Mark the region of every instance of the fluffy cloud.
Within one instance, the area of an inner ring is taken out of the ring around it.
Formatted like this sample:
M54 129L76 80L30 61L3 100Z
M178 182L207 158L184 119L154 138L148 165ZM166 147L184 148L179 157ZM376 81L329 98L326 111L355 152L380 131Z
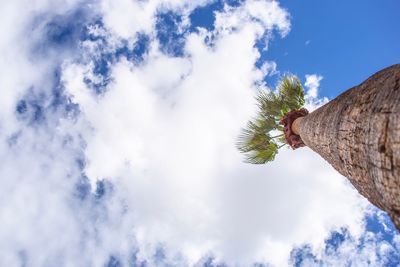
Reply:
M152 48L143 64L138 67L124 60L112 66L112 82L108 88L108 92L100 97L93 96L84 81L85 66L74 64L65 66L63 80L74 102L78 104L83 117L94 129L84 135L87 145L85 152L87 163L85 171L94 185L99 179L108 178L126 192L130 214L135 220L133 230L141 248L151 247L150 254L161 242L171 257L180 251L193 264L209 253L213 254L218 260L232 264L246 265L256 261L266 261L280 266L285 265L294 244L309 242L320 248L331 230L345 225L354 233L359 233L365 204L323 160L306 149L296 152L283 150L276 162L265 166L250 166L243 163L241 155L235 150L235 142L240 130L254 113L254 94L263 76L263 72L254 67L260 53L254 48L255 41L262 36L263 31L276 29L286 35L289 25L287 13L274 2L250 1L238 8L228 7L216 14L216 26L214 32L202 31L186 35L185 58L172 58ZM208 35L218 36L211 47L204 41ZM268 10L268 15L263 16L256 10ZM145 259L150 256L144 253L140 255ZM313 174L307 171L312 168Z
M289 14L275 1L247 1L235 7L227 5L216 13L215 30L188 31L187 17L195 7L204 5L209 1L103 1L96 3L36 1L26 9L23 1L8 5L10 10L1 9L8 25L14 25L12 34L2 27L0 49L5 60L1 62L0 87L6 88L0 107L0 153L2 157L0 199L0 263L5 266L27 265L32 266L102 266L117 262L125 265L145 262L151 266L176 265L180 266L200 264L211 257L216 261L244 267L255 262L268 262L276 266L287 266L292 248L309 242L314 253L321 255L331 230L345 227L354 239L362 235L364 212L367 205L340 175L309 149L294 151L282 149L275 162L264 166L245 165L235 146L238 133L255 111L254 96L266 72L254 66L260 55L254 45L260 38L269 39L274 30L284 37L290 30ZM185 17L178 23L184 39L182 57L170 56L161 51L157 36L156 15L168 9ZM136 44L138 31L149 36L148 48L139 62L121 54ZM318 105L317 89L320 80L317 75L317 84L309 82L309 103ZM80 40L80 33L88 19L91 38ZM102 17L102 23L94 25L90 19ZM25 35L31 24L35 26L30 35ZM62 25L73 25L66 30Z
M307 95L308 98L317 98L318 94L318 89L320 85L320 83L323 78L322 76L315 74L311 74L313 75L306 75L306 79L305 86L308 88Z
M191 11L197 7L202 6L213 1L209 0L157 0L141 1L119 0L102 0L101 3L101 14L107 28L111 30L120 37L127 39L134 38L137 33L140 32L152 33L156 20L156 14L167 11L176 11L185 16L189 15Z
M385 235L390 234L391 230L386 225L388 219L384 217L382 212L374 210L374 215L384 229L380 234L375 234L371 232L367 232L358 238L350 235L345 228L333 233L331 237L327 242L325 249L317 252L312 252L308 246L302 247L304 248L293 252L291 262L301 266L337 266L344 265L367 266L388 266L395 265L399 262L398 251L398 243L396 235L392 240L382 237Z
M261 71L262 71L264 76L268 75L271 76L276 75L274 74L279 74L279 71L277 71L277 66L276 62L272 61L267 61L263 63L261 67Z
M323 76L316 74L308 74L306 75L305 76L306 80L304 85L307 88L305 97L306 103L306 105L309 110L313 110L329 101L326 97L322 98L318 98L318 92L320 85L321 80L322 82Z

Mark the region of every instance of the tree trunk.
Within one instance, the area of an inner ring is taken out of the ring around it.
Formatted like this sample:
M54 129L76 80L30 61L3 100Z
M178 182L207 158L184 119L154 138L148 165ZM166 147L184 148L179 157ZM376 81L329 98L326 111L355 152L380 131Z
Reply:
M359 85L350 89L328 103L314 111L299 121L299 134L306 145L319 154L333 166L338 172L347 177L357 190L373 204L389 214L396 227L400 230L400 63L378 72Z

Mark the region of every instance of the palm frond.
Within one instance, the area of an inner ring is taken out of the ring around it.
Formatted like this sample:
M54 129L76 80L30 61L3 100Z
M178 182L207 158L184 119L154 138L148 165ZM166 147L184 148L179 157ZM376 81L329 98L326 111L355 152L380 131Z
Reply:
M278 92L281 99L283 105L285 109L285 113L289 112L291 110L296 109L300 109L304 104L304 91L301 84L300 80L296 77L292 75L288 76L287 76L279 83L278 88Z
M275 157L278 152L278 145L272 142L273 143L268 144L267 149L257 150L250 151L252 152L247 155L246 161L247 163L258 164L265 164L266 162L273 161Z
M278 84L276 92L271 91L267 92L263 91L259 92L256 98L256 102L259 109L259 113L257 117L247 123L247 127L243 129L236 145L239 151L246 154L246 162L256 164L262 164L274 160L279 148L283 146L286 142L284 136L278 133L283 133L283 126L279 124L282 117L291 110L301 108L304 104L304 92L301 84L298 78L292 75L287 75ZM272 136L272 132L276 135L276 131L278 136Z
M252 121L249 121L246 128L242 130L242 134L239 137L238 141L237 146L240 151L244 153L249 152L254 150L267 149L268 145L271 141L271 137L267 134L272 130L274 125L268 120L260 115L259 117Z
M277 117L280 115L281 105L282 107L281 99L271 91L271 92L260 91L257 96L256 98L257 104L262 115L266 117Z

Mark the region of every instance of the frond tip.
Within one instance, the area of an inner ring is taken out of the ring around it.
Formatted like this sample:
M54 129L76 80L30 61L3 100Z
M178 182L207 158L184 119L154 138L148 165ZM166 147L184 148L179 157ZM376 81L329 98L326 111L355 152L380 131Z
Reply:
M285 113L289 112L291 110L295 109L299 109L304 106L305 101L304 98L305 94L300 81L296 76L287 76L283 79L282 79L278 86L278 92L282 102L282 108L284 108L286 112Z
M247 123L247 127L243 129L241 134L238 139L237 146L238 150L246 155L246 163L261 164L274 160L279 148L286 144L285 139L282 137L284 128L280 125L280 121L285 114L292 110L301 108L304 104L304 92L298 77L291 75L287 75L278 84L276 92L271 92L260 91L256 98L257 105L259 109L259 113L257 117ZM275 136L270 135L273 131ZM277 135L276 132L281 133Z

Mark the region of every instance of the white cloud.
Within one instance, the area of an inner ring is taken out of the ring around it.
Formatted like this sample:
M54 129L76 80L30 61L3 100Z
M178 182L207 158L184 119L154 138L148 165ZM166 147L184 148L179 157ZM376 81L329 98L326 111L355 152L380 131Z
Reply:
M276 28L282 36L286 36L290 30L291 25L289 18L289 14L286 10L279 6L279 2L275 1L248 0L244 2L244 4L238 8L234 8L226 5L223 12L216 12L216 17L215 26L219 32L229 32L233 30L239 29L243 26L250 24L252 25L253 29L258 35L262 35L266 31L270 31Z
M261 67L261 70L264 76L272 76L280 73L279 72L277 69L277 65L276 62L272 61L265 61Z
M318 94L318 89L320 85L320 83L323 78L323 76L315 74L310 74L312 75L306 75L306 80L305 85L308 89L306 93L306 96L309 98L317 98Z
M212 1L210 0L159 0L141 1L119 0L101 0L101 12L106 28L111 29L119 37L127 39L134 38L137 32L152 33L156 22L156 16L158 12L172 10L177 11L186 17L195 7L202 6Z
M321 80L322 82L323 76L316 74L308 74L306 75L305 76L306 80L304 85L307 88L305 97L306 103L306 107L311 111L324 104L328 102L329 101L326 97L319 99L318 96L318 92L320 85Z
M395 248L385 240L382 240L379 236L369 232L361 238L348 237L340 244L336 250L329 250L321 251L315 255L317 260L321 261L323 266L339 266L345 263L351 263L352 266L385 266L389 265L390 259L398 253ZM313 263L313 259L308 259Z
M265 31L275 29L284 37L290 29L289 14L274 1L254 1L237 8L226 8L217 14L216 32L191 33L186 36L185 57L175 58L162 54L154 42L144 62L138 66L123 59L111 66L112 81L103 95L95 95L83 81L85 76L90 76L93 66L72 60L69 54L31 55L33 43L26 40L25 31L37 14L45 13L49 16L71 12L79 2L71 1L38 1L31 5L21 1L0 10L8 27L1 29L0 53L5 60L0 62L0 87L5 88L0 107L0 154L2 159L0 196L0 266L18 266L27 263L31 266L103 266L112 254L127 265L134 248L138 250L137 258L156 266L154 256L156 248L163 247L166 261L179 266L192 265L209 254L218 261L241 266L257 261L269 262L277 266L285 266L293 246L306 242L312 244L316 253L323 249L325 239L332 229L344 226L356 237L362 234L362 221L366 204L340 175L309 149L294 151L283 149L273 163L263 166L246 165L235 148L235 142L240 129L253 114L255 86L266 73L254 67L259 55L253 44ZM112 46L122 38L132 39L137 31L146 31L154 36L154 16L159 8L171 8L186 15L197 5L204 5L207 1L158 1L136 2L119 0L118 2L104 1L92 8L104 17L105 29L91 29L109 39ZM62 80L73 102L79 105L80 113L77 118L61 117L60 111L46 110L46 124L33 126L15 117L15 104L30 92L39 95L46 105L50 102L52 70L61 60L65 61L61 70ZM80 181L82 173L76 160L84 155L86 162L84 169L94 189L96 183L103 179L112 183L103 199L89 198L77 200L76 184ZM205 46L204 37L211 34L218 36L213 47ZM97 48L86 42L84 53L93 53ZM309 100L318 103L317 89ZM39 30L34 36L44 33ZM271 62L271 71L276 69Z
M263 28L278 28L284 32L290 25L288 20L281 24L281 19L289 16L273 2L249 1L247 5L238 9L227 8L217 15L216 30L219 37L212 48L207 47L203 41L206 32L193 33L187 36L186 51L189 57L180 59L170 58L153 49L142 67L136 67L125 61L113 66L112 75L114 80L103 97L93 98L85 87L82 77L85 73L81 66L73 65L67 66L64 71L64 79L67 88L81 108L84 119L88 121L95 131L83 134L88 146L85 151L88 162L86 171L93 183L105 176L126 191L131 214L134 219L134 232L141 247L155 248L160 243L164 244L171 255L181 252L192 264L208 253L213 253L218 260L232 264L247 265L255 261L267 261L281 267L286 264L293 245L309 242L319 248L332 229L345 225L354 233L359 233L365 204L334 170L308 149L294 151L282 150L276 162L263 166L252 166L243 164L241 155L235 150L235 142L239 132L254 112L254 101L255 83L263 79L263 72L253 67L260 54L253 46ZM261 23L247 18L260 15L255 9L271 10ZM142 252L141 256L147 259L152 252L151 248L149 254Z

